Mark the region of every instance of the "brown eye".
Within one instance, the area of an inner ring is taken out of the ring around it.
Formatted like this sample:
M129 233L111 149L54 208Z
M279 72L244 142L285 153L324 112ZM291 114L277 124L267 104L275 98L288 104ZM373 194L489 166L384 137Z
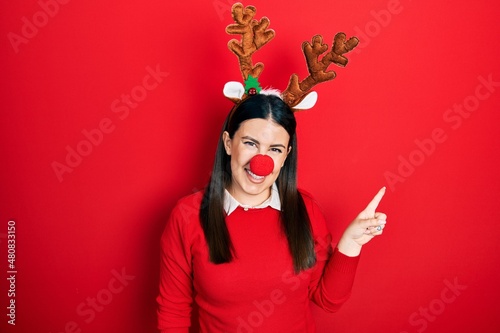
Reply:
M274 152L278 153L282 153L282 150L278 148L271 148L271 151Z
M253 142L251 141L247 141L243 143L246 145L248 145L252 147L254 147L257 145Z

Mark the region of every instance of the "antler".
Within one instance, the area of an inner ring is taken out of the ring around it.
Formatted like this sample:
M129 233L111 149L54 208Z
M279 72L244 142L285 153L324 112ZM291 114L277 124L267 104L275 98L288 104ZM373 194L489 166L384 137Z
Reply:
M233 39L228 42L228 47L238 58L241 72L245 81L249 75L257 79L264 67L263 63L252 64L252 54L268 42L276 35L273 29L267 29L270 23L268 18L264 17L259 21L253 19L257 9L253 6L243 7L242 3L235 3L232 8L232 15L236 24L227 25L226 32L230 34L238 34L242 35L241 42Z
M320 55L327 51L329 45L323 44L323 39L321 35L317 35L312 38L312 44L306 41L301 45L305 56L310 75L300 82L297 75L293 74L290 79L288 86L282 94L283 100L292 108L301 102L306 96L314 85L323 82L334 79L336 75L335 71L327 71L328 66L332 63L342 67L347 65L348 59L343 55L355 48L359 41L355 36L346 41L346 35L343 33L337 33L334 38L332 50L326 54L319 60Z

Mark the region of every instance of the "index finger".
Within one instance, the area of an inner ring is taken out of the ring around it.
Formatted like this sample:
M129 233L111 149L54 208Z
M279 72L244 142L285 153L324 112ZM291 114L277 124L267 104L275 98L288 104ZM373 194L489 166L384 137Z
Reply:
M364 211L371 216L374 216L376 210L381 200L385 193L386 187L384 187L379 190L379 191L374 197L370 203L367 206Z

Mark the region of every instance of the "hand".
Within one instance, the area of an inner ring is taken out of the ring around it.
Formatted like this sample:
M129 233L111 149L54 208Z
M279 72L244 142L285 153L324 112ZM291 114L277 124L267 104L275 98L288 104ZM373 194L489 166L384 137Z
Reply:
M359 255L362 246L367 243L376 236L378 236L382 234L386 224L387 217L384 213L376 212L377 207L385 193L385 187L383 187L375 196L365 209L362 211L346 229L338 244L338 248L340 252L348 256L355 256Z

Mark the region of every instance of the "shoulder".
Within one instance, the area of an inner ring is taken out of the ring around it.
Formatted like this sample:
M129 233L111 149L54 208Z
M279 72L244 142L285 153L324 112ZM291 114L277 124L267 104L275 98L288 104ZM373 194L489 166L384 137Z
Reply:
M171 211L163 231L162 242L165 246L171 246L168 244L175 244L180 242L189 244L194 236L199 233L199 229L201 228L199 221L199 214L201 202L203 195L203 190L180 198Z
M170 221L176 221L176 223L185 223L190 222L199 218L199 213L203 196L203 191L198 191L180 198L176 203L171 212L170 217Z
M308 191L304 189L300 188L298 190L301 195L302 196L304 200L314 200L314 198L312 194Z
M201 190L185 196L180 198L177 202L175 206L175 208L182 207L188 208L197 209L199 210L203 196L204 192L205 191Z
M311 224L314 229L319 229L323 232L326 227L326 221L323 209L311 193L303 189L299 189L299 192L301 195L308 213Z
M322 211L317 201L311 193L303 189L298 189L299 192L301 196L308 211L314 210L318 210L322 215Z

